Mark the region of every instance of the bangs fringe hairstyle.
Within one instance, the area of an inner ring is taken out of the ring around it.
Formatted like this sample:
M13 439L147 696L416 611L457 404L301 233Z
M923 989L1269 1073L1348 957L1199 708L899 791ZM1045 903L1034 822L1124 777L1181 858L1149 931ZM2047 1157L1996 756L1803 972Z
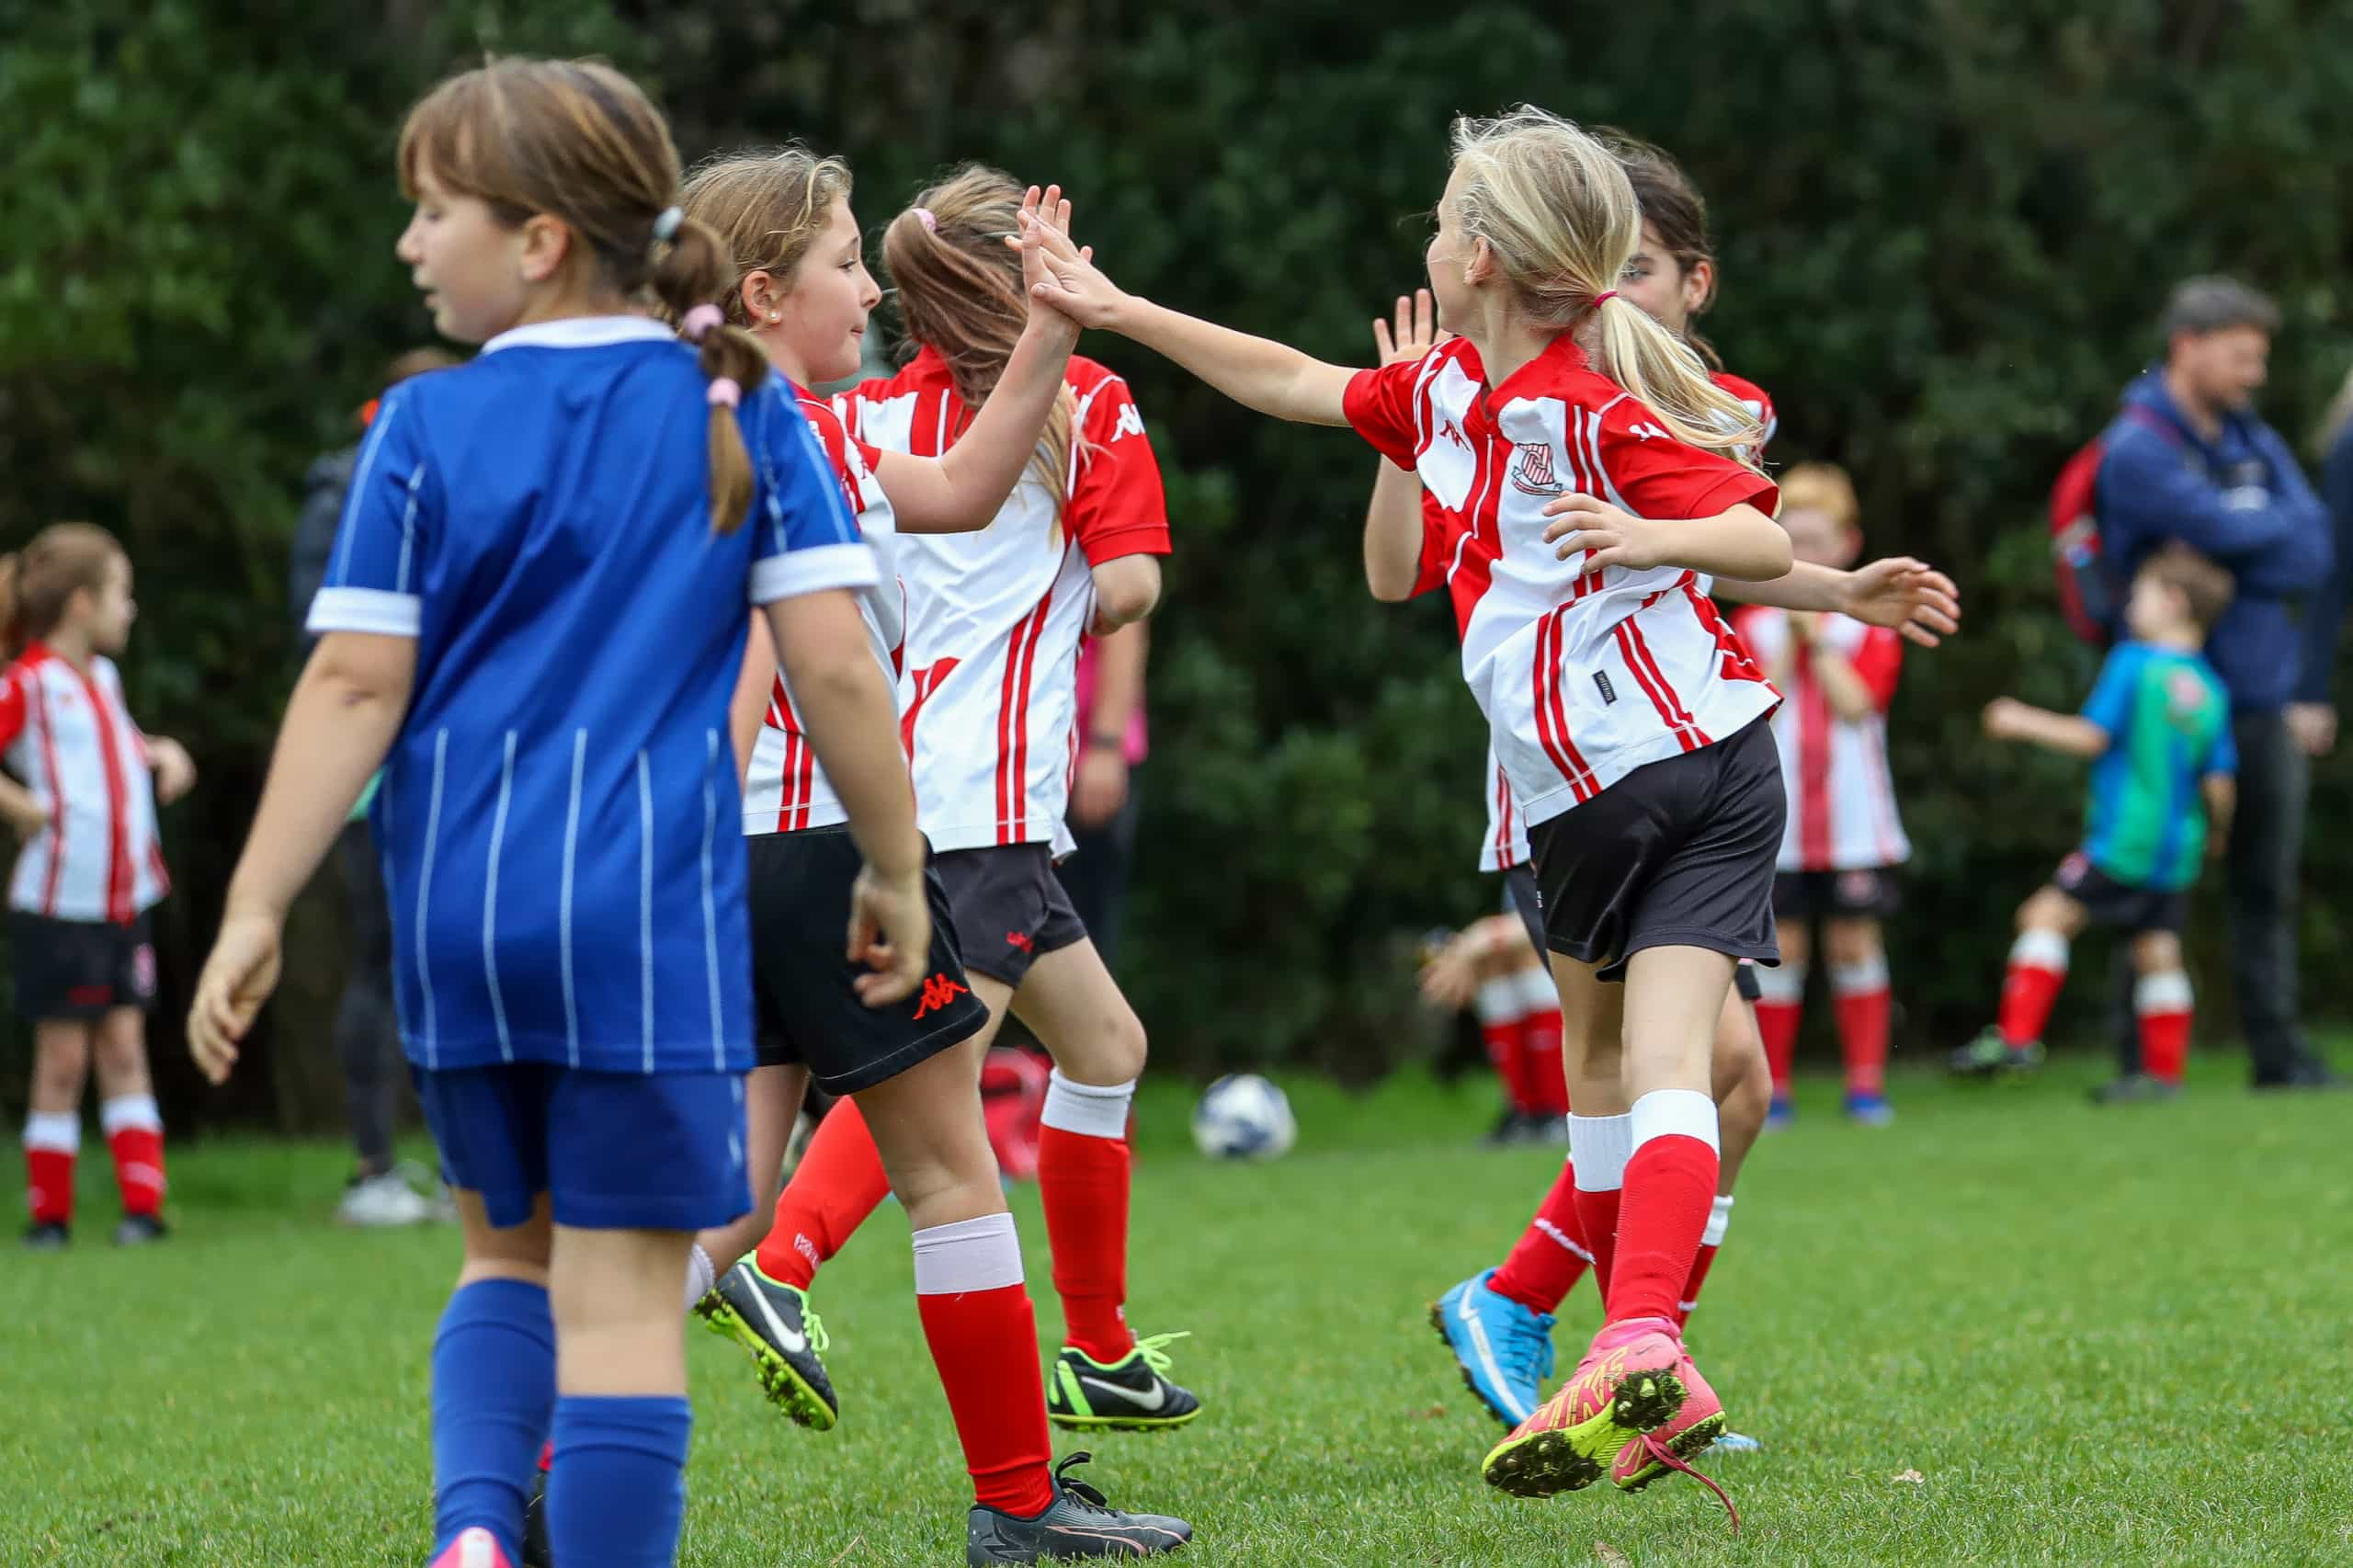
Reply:
M1597 131L1622 166L1633 189L1643 222L1655 231L1668 256L1686 275L1700 263L1717 266L1704 199L1680 165L1664 149L1614 129ZM1723 370L1724 363L1711 341L1688 325L1683 335L1713 370ZM1708 292L1688 313L1694 323L1714 303L1717 280L1711 272Z
M710 226L687 219L665 244L654 238L656 222L679 198L679 160L665 119L631 80L603 62L518 58L496 59L442 82L410 111L398 142L397 164L402 190L413 199L425 176L447 194L478 199L508 228L542 215L557 220L571 233L564 267L591 268L594 280L636 301L649 293L674 324L699 304L720 304L735 273L728 249ZM754 476L734 409L714 402L709 412L708 451L712 528L723 534L740 527L750 506ZM724 325L707 332L699 341L699 361L707 379L731 379L748 395L767 373L766 358L749 335Z
M1503 277L1514 287L1529 317L1540 326L1566 331L1591 310L1600 334L1596 369L1628 391L1686 445L1714 449L1755 468L1746 452L1762 442L1764 428L1744 404L1714 385L1698 351L1630 301L1614 297L1595 309L1596 299L1616 288L1639 246L1643 214L1626 170L1606 142L1557 116L1525 104L1494 119L1458 118L1452 132L1453 165L1462 176L1455 216L1466 235L1486 241Z
M1029 303L1018 252L1004 241L1018 233L1018 214L1026 188L1003 171L972 164L928 187L886 228L881 249L904 332L903 358L912 358L916 345L931 347L946 363L955 390L969 410L976 409L994 390L1028 320ZM1076 437L1076 403L1065 381L1040 436L1032 468L1051 492L1058 518L1065 507L1074 470L1086 455Z
M689 171L679 200L689 221L710 226L732 257L733 275L722 304L730 324L748 329L752 324L742 298L742 281L754 272L766 271L777 278L779 289L790 291L793 273L824 227L834 200L850 197L853 187L851 168L842 158L818 155L797 142L781 146L711 155Z
M107 529L87 522L61 522L43 528L22 551L0 556L0 658L14 660L29 642L45 637L56 627L73 593L85 589L98 592L115 558L128 558L116 538Z

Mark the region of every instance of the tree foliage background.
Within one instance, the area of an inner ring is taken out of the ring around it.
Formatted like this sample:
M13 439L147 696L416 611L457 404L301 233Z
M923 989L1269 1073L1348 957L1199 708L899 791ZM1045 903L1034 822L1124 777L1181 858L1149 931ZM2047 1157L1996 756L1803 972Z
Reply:
M1891 947L1908 1042L1931 1047L1982 1020L2017 902L2073 842L2082 782L2074 766L1977 742L1975 711L2002 690L2060 706L2079 699L2093 666L2052 613L2040 508L2051 475L2154 348L2152 323L2166 286L2190 272L2228 269L2275 292L2286 310L2266 411L2300 440L2353 363L2345 293L2353 7L2284 0L1693 0L1675 7L1495 4L1460 11L1371 0L1124 5L1107 0L870 0L853 6L399 0L0 0L0 143L9 147L0 269L0 544L71 516L116 528L138 563L143 612L125 671L142 722L189 742L205 782L165 823L179 889L160 915L166 997L153 1033L168 1114L305 1125L333 1114L325 1025L341 963L332 887L305 901L287 987L237 1086L200 1096L176 1047L178 1011L247 820L296 657L282 566L304 465L346 440L387 358L429 331L391 245L404 218L389 165L403 109L426 85L487 51L603 54L640 77L670 111L683 154L797 137L855 161L860 221L874 230L940 165L977 158L1072 188L1085 233L1126 286L1347 362L1369 356L1368 317L1416 278L1452 115L1527 100L1653 138L1681 156L1711 199L1724 284L1708 329L1733 367L1773 391L1782 420L1774 457L1844 461L1863 493L1870 551L1927 555L1964 584L1967 635L1908 664L1893 725L1901 801L1918 850ZM1460 683L1444 606L1380 607L1363 592L1355 538L1375 459L1353 437L1258 421L1128 345L1089 343L1132 380L1167 469L1178 546L1155 636L1143 840L1124 970L1164 1068L1306 1062L1360 1078L1429 1046L1410 999L1413 938L1492 908L1496 890L1470 869L1481 826L1480 722ZM2353 843L2343 758L2320 768L2306 865L2306 993L2313 1012L2342 1012L2349 983L2334 966ZM2212 929L2200 942L2209 1035L2231 1038Z

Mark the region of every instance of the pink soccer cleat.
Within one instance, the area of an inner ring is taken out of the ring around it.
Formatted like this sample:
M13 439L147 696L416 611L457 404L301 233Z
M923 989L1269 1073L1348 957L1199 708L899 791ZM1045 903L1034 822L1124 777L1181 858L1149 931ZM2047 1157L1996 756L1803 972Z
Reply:
M1486 1455L1482 1472L1488 1483L1515 1495L1540 1497L1591 1485L1607 1472L1629 1442L1670 1422L1687 1401L1679 1369L1688 1364L1673 1323L1665 1319L1638 1319L1605 1325L1563 1388Z
M1611 1481L1622 1491L1637 1493L1674 1471L1688 1474L1701 1482L1723 1503L1737 1530L1739 1515L1720 1485L1688 1462L1714 1443L1726 1428L1727 1420L1721 1403L1686 1352L1675 1371L1685 1391L1684 1403L1672 1417L1654 1430L1639 1433L1623 1446L1611 1464Z
M476 1527L462 1530L432 1562L429 1568L514 1568L511 1562L490 1530Z

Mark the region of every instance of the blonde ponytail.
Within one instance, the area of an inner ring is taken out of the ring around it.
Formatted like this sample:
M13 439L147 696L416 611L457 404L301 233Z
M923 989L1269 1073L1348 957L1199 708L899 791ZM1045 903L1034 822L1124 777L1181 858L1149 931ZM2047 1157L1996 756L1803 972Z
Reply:
M1614 290L1640 245L1643 215L1623 165L1608 146L1563 118L1524 104L1495 119L1458 119L1453 128L1453 164L1461 177L1455 199L1459 222L1465 235L1484 241L1531 321L1541 327L1570 331L1587 312L1594 313L1598 340L1595 367L1646 407L1677 441L1739 458L1762 444L1764 429L1746 406L1714 384L1699 352Z

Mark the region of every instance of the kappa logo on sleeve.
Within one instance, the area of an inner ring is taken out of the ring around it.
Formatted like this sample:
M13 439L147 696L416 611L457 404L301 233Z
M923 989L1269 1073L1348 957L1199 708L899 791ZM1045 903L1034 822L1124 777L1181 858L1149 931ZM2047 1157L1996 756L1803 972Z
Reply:
M1122 405L1120 410L1112 431L1107 440L1107 444L1115 443L1126 436L1142 437L1145 433L1139 409L1132 403Z

